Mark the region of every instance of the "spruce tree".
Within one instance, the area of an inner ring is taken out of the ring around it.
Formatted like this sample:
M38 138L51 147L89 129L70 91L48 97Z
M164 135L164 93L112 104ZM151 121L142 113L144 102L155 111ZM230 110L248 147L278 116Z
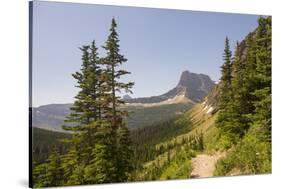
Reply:
M72 185L76 184L71 179L72 175L74 175L75 170L79 165L79 160L78 158L79 156L75 146L72 146L65 155L62 156L62 163L63 175L63 179L64 185ZM81 177L80 175L79 177Z
M232 57L232 53L230 49L229 42L229 40L226 36L225 43L225 47L223 55L224 64L221 66L221 76L220 80L219 97L219 109L222 110L227 107L228 102L231 100L232 96L232 90L231 86L232 82L232 63L231 61Z
M250 84L249 76L246 74L248 73L246 67L247 66L245 60L242 60L241 55L241 51L242 45L238 44L237 42L235 53L233 60L233 70L232 91L233 91L232 95L232 99L228 104L227 108L226 109L228 113L229 116L228 125L227 131L233 135L240 137L242 137L246 132L249 127L249 123L248 114L251 113L251 96L248 89Z
M252 117L253 122L253 126L257 128L261 138L261 140L271 142L271 106L272 108L271 99L271 47L271 17L264 18L262 16L259 20L259 26L257 32L256 40L257 40L256 60L257 68L256 66L257 73L255 77L257 84L256 90L253 93L256 98L256 100L254 103L255 110L254 111L255 114Z
M132 166L133 160L133 156L132 143L130 139L130 132L128 128L127 128L124 123L122 126L118 128L117 132L117 136L118 142L117 140L118 145L117 150L118 148L118 155L117 153L119 163L117 168L118 170L118 181L123 182L123 181L127 181L130 173L131 173L133 169L133 164Z
M116 129L121 125L122 121L122 116L127 115L127 111L121 111L120 109L116 108L125 102L123 101L122 101L120 96L117 96L117 93L121 93L119 92L124 91L127 93L131 93L131 89L134 84L133 82L124 83L117 80L121 77L125 75L130 74L130 72L123 70L118 69L119 66L127 61L127 60L124 56L120 54L120 48L118 36L116 29L117 25L114 18L113 17L111 25L110 32L110 33L106 42L104 46L103 47L106 51L106 56L104 59L104 64L106 65L107 80L108 85L110 88L110 94L109 103L113 105L112 106L108 111L107 113L108 117L112 122L112 127Z
M47 161L48 166L47 168L47 172L46 176L48 177L50 182L49 185L50 186L60 186L63 179L62 178L63 174L63 170L61 166L62 160L57 148L55 148L52 152L50 156Z
M34 169L35 183L34 187L42 187L55 186L59 186L62 184L63 180L63 170L61 164L61 157L56 148L54 148L49 157L46 161L45 163L39 165Z
M221 92L228 92L227 90L231 91L232 73L232 53L230 49L229 41L228 37L226 37L225 42L225 46L223 56L224 63L221 67L221 73L222 75L220 81L221 79ZM227 103L228 98L224 96L220 99L223 100L224 100L227 102L221 101L223 103ZM221 104L222 106L224 105L222 104ZM227 99L224 99L225 98Z
M49 181L47 175L47 169L48 165L47 163L44 163L40 164L34 167L33 172L33 186L37 188L38 187L44 187L49 185Z
M92 41L90 48L90 53L89 60L90 58L89 65L89 73L90 71L89 81L91 93L89 103L91 103L89 110L92 111L93 122L98 120L101 109L100 108L99 96L100 88L99 90L101 80L100 78L101 72L100 61L99 59L97 50L98 50L96 46L95 41Z
M119 109L120 105L124 104L124 101L122 101L120 96L117 94L123 91L131 93L131 89L134 83L132 82L125 83L118 80L125 75L130 74L130 72L117 68L128 60L120 53L120 49L118 35L116 29L117 25L113 17L111 24L110 33L104 47L106 51L106 56L104 59L104 63L106 66L107 85L109 86L110 90L108 102L111 106L105 113L107 117L111 122L111 126L112 130L111 132L111 136L114 140L114 147L112 151L114 155L114 159L116 167L118 167L116 174L116 181L124 181L126 178L131 165L128 161L131 155L130 144L130 137L127 130L126 126L124 123L123 117L128 115L127 111ZM118 136L118 128L121 131ZM126 154L129 156L126 157L122 154Z
M114 138L112 138L112 130L110 126L110 122L109 122L103 121L105 122L95 122L93 126L96 127L96 131L94 135L94 136L96 140L91 153L92 157L90 163L86 166L85 171L85 176L87 179L87 183L104 183L117 182L116 177L117 179L116 171L117 173L117 167L114 160L114 156L117 155L113 153L114 147Z
M232 53L230 49L229 42L229 40L226 36L225 43L225 47L223 55L224 64L221 67L221 75L219 89L219 101L218 105L220 110L216 122L217 127L221 129L222 132L227 133L232 125L231 124L231 113L228 111L232 108L229 105L233 98L232 83Z
M73 148L69 152L65 158L71 162L64 164L66 171L66 175L68 178L67 184L86 184L85 173L85 168L91 164L93 156L92 151L96 141L95 139L95 135L97 128L95 123L100 119L101 109L101 103L99 99L103 98L100 96L101 70L100 62L94 40L90 46L84 46L80 48L82 52L82 64L80 72L76 72L73 76L77 81L77 87L80 89L78 93L75 98L76 99L72 108L71 109L71 114L67 118L66 122L71 122L75 124L75 126L63 126L64 129L73 131L73 137L68 141ZM91 175L91 177L95 177L95 175Z
M92 111L88 110L91 106L92 102L90 101L92 84L90 76L91 72L90 71L90 57L89 50L90 46L83 46L83 47L79 49L82 51L82 64L80 72L75 72L77 73L72 74L73 78L77 81L77 85L75 86L80 89L79 90L78 94L75 96L75 100L73 106L69 109L71 109L71 113L70 114L65 121L66 122L70 122L75 123L78 125L75 127L66 127L65 125L64 129L69 130L80 130L81 126L89 124L94 115L92 115Z

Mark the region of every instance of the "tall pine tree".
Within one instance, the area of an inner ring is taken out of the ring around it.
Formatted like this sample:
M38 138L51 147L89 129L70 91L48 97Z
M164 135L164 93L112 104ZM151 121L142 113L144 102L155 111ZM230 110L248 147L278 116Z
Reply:
M256 73L255 78L257 83L256 88L253 94L256 98L254 105L255 109L252 118L253 122L253 126L256 127L259 132L260 136L263 141L267 141L271 142L271 106L272 108L271 99L271 93L272 95L271 86L271 52L272 54L271 47L272 49L271 42L271 31L272 33L271 24L271 17L264 18L262 16L259 20L259 25L256 38L257 43L256 56Z
M224 63L221 67L221 76L219 86L219 104L218 102L219 110L218 117L216 121L216 124L219 129L226 134L228 133L229 135L231 128L232 130L232 125L231 121L232 119L231 108L230 104L233 98L232 81L232 75L233 71L232 62L232 53L230 49L229 41L228 37L226 37L225 42L225 46L223 56Z
M121 105L125 103L123 102L118 94L123 91L127 92L131 92L130 88L131 89L134 84L133 82L124 83L119 81L120 78L125 75L130 74L130 72L117 68L128 60L120 53L120 49L118 35L116 29L117 25L113 17L111 24L110 33L104 47L106 51L106 56L104 59L104 63L106 66L107 79L107 84L110 88L110 95L108 99L111 106L106 113L108 119L111 120L111 125L112 131L111 135L113 139L114 137L115 148L111 150L114 152L114 156L115 164L117 168L116 179L118 182L127 180L128 175L130 170L131 164L131 156L132 152L130 148L131 148L129 132L126 125L124 123L123 117L128 115L127 111L117 108Z
M120 99L122 98L116 94L119 93L124 90L127 93L131 93L131 89L134 84L135 83L131 82L126 83L118 81L121 77L125 75L130 74L131 73L125 70L119 69L117 68L128 60L124 57L124 56L120 54L120 49L118 35L116 29L117 25L114 18L113 17L111 25L110 32L110 33L106 42L104 46L103 47L106 51L106 56L104 59L104 63L106 66L106 72L108 77L107 84L110 88L110 94L109 103L113 106L108 110L107 114L108 118L112 121L112 127L116 129L121 125L122 121L122 116L127 115L125 111L121 111L120 109L116 108L125 102Z

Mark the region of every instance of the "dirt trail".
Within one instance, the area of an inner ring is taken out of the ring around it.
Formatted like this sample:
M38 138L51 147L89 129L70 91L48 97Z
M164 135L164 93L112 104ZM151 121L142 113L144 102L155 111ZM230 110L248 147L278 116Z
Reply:
M217 161L225 155L225 153L220 153L218 152L212 155L202 154L198 154L196 157L192 158L192 165L193 169L191 173L191 177L194 178L210 177L213 176L213 173L215 169L215 165Z

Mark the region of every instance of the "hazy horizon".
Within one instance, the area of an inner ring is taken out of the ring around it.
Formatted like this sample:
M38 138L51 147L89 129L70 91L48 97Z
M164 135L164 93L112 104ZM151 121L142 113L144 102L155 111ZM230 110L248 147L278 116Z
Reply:
M115 17L120 41L121 52L129 61L122 67L133 73L123 80L135 81L132 97L143 97L161 95L176 86L183 71L187 70L194 73L200 73L208 75L214 81L218 81L220 76L220 68L224 46L224 40L226 36L230 37L232 50L237 40L241 40L257 26L257 15L204 12L180 10L175 10L113 6L35 1L33 13L33 82L32 86L33 94L33 107L49 104L72 103L78 90L74 87L76 83L71 74L79 70L81 65L81 53L78 47L88 44L95 39L101 57L105 53L100 47L106 41L112 17Z
M37 106L33 106L33 107L37 107L46 105L50 105L65 104L73 104L74 101L70 102L62 102L60 103L52 102L45 104L41 104ZM160 94L148 96L146 96L134 97L135 98L145 97L149 97L156 96L164 94L163 93ZM126 94L121 94L122 98L124 95L130 95L128 96L132 97L134 96L133 95L128 93ZM180 80L181 74L180 74L178 78L178 82L176 83L174 87L176 87L176 86ZM214 80L209 76L211 80L215 82L215 83L218 82ZM195 73L193 72L189 70L184 70L183 72L185 71L189 71L191 73ZM202 74L207 75L203 73L196 73L196 74L200 75L198 74ZM165 93L167 92L169 91L165 91ZM171 88L172 89L167 89L169 90L173 89Z

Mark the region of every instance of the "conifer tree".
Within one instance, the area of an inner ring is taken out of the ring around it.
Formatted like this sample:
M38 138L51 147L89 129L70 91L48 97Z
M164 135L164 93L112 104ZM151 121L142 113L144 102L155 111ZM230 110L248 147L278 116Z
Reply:
M98 50L96 46L95 41L92 41L90 48L89 65L89 70L90 74L89 79L91 93L89 101L89 103L91 103L89 110L93 112L92 113L93 121L97 121L98 118L101 112L99 99L100 95L100 84L101 80L100 78L101 72L100 61L99 59L97 50Z
M222 92L228 92L227 90L231 91L232 73L232 53L230 49L229 41L228 37L226 37L225 42L225 47L223 55L224 64L221 67L221 75L222 73L221 80L221 88ZM224 96L224 97L221 98L224 100L228 100L228 98ZM227 99L224 99L225 98ZM222 105L223 107L223 104Z
M105 122L107 121L101 122L103 121L97 123L97 122L93 123L92 127L96 127L96 131L94 135L95 139L96 139L91 153L92 157L90 163L86 166L85 171L85 176L87 179L87 183L104 183L117 182L116 177L117 168L115 164L114 157L117 154L114 154L114 138L112 138L112 130L110 126L110 122Z
M40 164L34 167L33 172L33 186L36 187L41 187L48 186L49 182L49 181L47 177L47 169L48 165L47 163L44 163Z
M121 168L116 170L119 173L116 173L116 181L124 181L126 175L131 166L128 162L131 156L130 153L132 153L130 149L130 140L129 136L128 131L124 122L123 117L128 115L127 111L123 110L120 110L119 106L125 102L121 100L121 97L116 94L123 91L131 93L131 89L134 83L132 82L125 83L118 80L125 75L130 74L130 72L117 68L128 60L124 56L120 54L120 49L118 35L116 29L117 25L113 17L111 24L110 33L104 47L106 51L106 56L104 59L104 63L106 66L107 85L109 86L110 92L108 98L108 102L111 106L105 113L107 117L111 122L111 126L112 130L111 136L114 140L114 145L115 149L112 149L113 154L115 154L114 158L116 167ZM117 134L119 128L120 134ZM124 154L127 154L128 157L125 157Z
M74 174L75 170L79 164L79 160L78 158L79 156L75 146L72 146L66 154L62 156L62 163L63 175L63 179L64 185L72 185L77 184L70 179Z
M67 185L74 185L89 184L86 182L85 173L85 165L83 164L79 164L75 166L73 171L69 178L68 179Z
M229 40L226 36L225 43L225 47L223 57L224 62L222 66L221 67L221 73L220 84L219 107L220 109L224 109L231 98L231 94L232 74L232 63L231 61L232 57L232 53L230 49L229 42Z
M217 127L221 129L221 131L225 132L229 132L228 131L232 125L231 124L231 113L228 111L232 108L229 105L233 98L232 87L232 53L230 49L229 42L229 40L226 36L225 43L225 47L223 55L223 58L224 62L221 68L220 89L219 87L219 104L218 102L219 110L219 114L217 119L216 122Z
M34 169L35 183L34 187L39 187L56 186L60 186L63 180L62 175L63 177L63 170L61 166L61 158L56 148L54 148L48 159L47 159L45 163L39 165Z
M112 123L112 127L116 129L121 125L122 117L124 115L126 115L126 111L122 111L117 109L117 107L124 103L124 101L122 101L120 96L117 96L117 92L121 92L123 90L127 93L131 93L131 89L134 83L132 82L124 83L117 80L121 77L125 75L130 74L131 73L125 70L118 70L118 66L119 66L127 61L127 60L124 56L120 54L120 49L118 35L116 29L117 25L114 18L113 17L111 25L110 32L110 33L104 47L105 51L106 49L107 54L104 60L104 63L107 67L108 81L107 81L111 91L110 102L112 105L112 107L108 113L109 118L111 118Z
M237 45L234 59L233 63L234 71L234 77L232 82L233 94L233 100L229 104L229 109L232 117L230 121L232 126L230 131L240 137L244 136L244 135L248 130L250 126L251 122L249 115L253 113L253 101L255 98L252 94L255 88L256 82L254 78L256 70L256 47L254 38L253 33L250 33L247 38L243 45ZM240 49L245 44L244 50L246 53L246 58L242 58L241 50Z
M82 66L80 72L75 72L77 73L72 74L73 78L77 80L77 85L76 87L80 89L78 93L75 97L76 100L71 108L71 112L70 114L65 121L66 122L70 122L78 124L76 127L64 127L64 129L69 130L78 130L81 128L80 126L86 125L90 123L90 121L93 117L92 113L93 112L88 109L91 107L92 102L90 101L92 83L90 77L91 73L90 70L90 57L89 50L90 46L83 46L83 47L79 49L82 51Z
M76 72L73 76L77 81L77 87L80 89L77 95L70 115L65 122L73 122L77 125L73 126L63 126L64 129L73 131L73 137L68 141L73 147L66 156L65 159L69 161L64 164L66 171L66 175L68 180L66 184L73 184L73 185L86 183L85 175L85 167L92 163L93 154L92 156L93 147L95 143L96 124L92 124L97 122L100 117L101 106L100 97L100 87L101 78L100 80L101 70L97 49L95 45L95 41L94 40L90 46L84 46L81 48L82 54L82 66L80 72ZM95 175L91 175L91 177L95 177Z
M117 136L118 142L117 140L118 148L117 146L118 152L117 158L119 163L118 164L117 171L118 169L118 181L123 182L123 181L127 181L128 178L130 173L132 172L133 168L132 161L133 163L133 156L132 143L130 139L130 132L128 128L127 128L124 123L122 126L118 128L117 132Z
M228 120L224 122L225 125L227 121L228 126L225 130L227 129L227 132L239 137L243 136L247 130L249 126L249 118L248 120L247 115L249 112L250 104L250 100L249 93L247 88L248 84L248 81L246 76L245 61L241 61L240 48L239 43L237 43L235 53L233 60L233 77L234 75L232 82L232 100L228 102L228 104L224 111L228 113Z
M47 162L48 165L47 172L46 176L48 177L50 182L49 185L50 186L60 186L60 185L62 181L63 170L61 166L61 162L62 164L60 153L59 155L58 150L59 149L55 148L48 159Z
M256 66L257 73L255 78L257 83L256 88L253 94L256 98L256 101L254 103L255 110L254 111L255 114L252 117L253 122L253 126L256 127L260 134L261 140L271 142L271 17L264 18L262 16L259 20L259 26L257 32L256 40L257 40L256 60L257 68Z

